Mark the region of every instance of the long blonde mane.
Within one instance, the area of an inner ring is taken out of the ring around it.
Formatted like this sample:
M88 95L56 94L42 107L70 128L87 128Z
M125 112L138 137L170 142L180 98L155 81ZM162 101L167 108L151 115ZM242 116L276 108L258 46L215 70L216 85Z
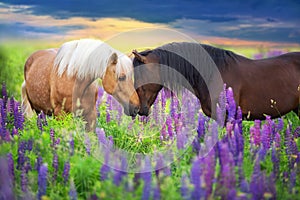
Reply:
M122 53L114 49L107 44L100 40L92 39L81 39L79 40L75 40L64 43L59 49L54 62L54 68L57 72L58 76L62 76L63 73L66 72L68 77L72 77L76 75L78 79L83 79L87 77L90 77L94 79L98 78L102 78L106 70L110 56L114 53L117 53L118 57L118 62L116 66L116 75L119 76L121 72L126 73L131 73L132 69L132 62L130 58Z

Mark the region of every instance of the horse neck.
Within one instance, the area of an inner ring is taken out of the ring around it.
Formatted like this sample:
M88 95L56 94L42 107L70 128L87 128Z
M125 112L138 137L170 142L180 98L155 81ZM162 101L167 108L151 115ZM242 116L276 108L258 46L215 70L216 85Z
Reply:
M163 83L167 84L168 88L177 91L181 89L182 86L191 92L200 100L201 104L205 102L210 101L209 96L208 90L204 80L200 74L195 68L194 66L184 59L176 54L164 51L159 52L159 63L168 67L167 71L160 72L162 81ZM186 80L181 80L184 78Z

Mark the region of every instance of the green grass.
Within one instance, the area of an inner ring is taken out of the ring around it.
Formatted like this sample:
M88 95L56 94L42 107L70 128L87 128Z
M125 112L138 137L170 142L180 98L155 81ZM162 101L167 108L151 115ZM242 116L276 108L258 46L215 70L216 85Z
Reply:
M22 141L33 140L33 152L26 151L26 155L29 159L30 165L34 168L37 157L41 155L44 163L48 163L49 173L47 195L46 199L68 199L70 187L70 182L74 182L79 199L86 199L94 194L103 199L141 199L144 184L142 181L138 184L134 182L135 174L131 173L127 175L126 182L117 186L113 182L113 175L111 174L109 179L104 181L100 181L99 170L103 164L97 152L98 148L98 141L97 136L93 133L84 133L84 122L80 119L75 119L70 115L66 115L63 120L57 120L52 117L47 117L48 126L44 126L44 131L41 132L36 125L37 118L26 119L24 129L18 136L14 136L11 142L5 142L1 141L0 155L4 155L11 151L16 164L18 153L18 144ZM112 136L116 148L129 152L147 154L152 154L157 150L162 151L168 146L168 142L162 142L160 139L160 125L154 126L150 123L145 124L138 121L139 120L132 121L130 117L122 116L122 122L119 124L115 119L108 123L106 121L106 106L104 101L100 106L100 116L97 120L97 126L102 128L106 131L106 136ZM40 43L10 43L1 45L0 58L0 82L4 81L7 85L9 96L13 96L20 101L20 90L23 79L23 66L28 56L36 50L55 46L54 44ZM160 175L159 180L161 192L161 199L181 199L180 188L182 175L185 174L189 177L192 163L196 155L190 146L169 166L172 176L166 176ZM285 151L285 145L282 139L280 153L280 179L276 182L277 194L277 199L299 199L299 194L288 191L288 184L282 181L284 172L289 171L288 165L289 159ZM243 121L243 129L245 145L244 149L243 168L246 180L250 181L253 170L254 162L251 151L249 130L253 123L252 121ZM35 169L28 172L29 191L35 197L38 189L37 182L38 173ZM292 129L295 130L300 125L300 121L294 113L290 113L284 117L285 129L280 133L283 139L288 122L292 124ZM261 170L269 174L273 169L270 152L268 152L265 159L261 164ZM15 170L14 193L20 198L23 194L20 187L20 182L21 170ZM71 163L70 179L68 183L64 184L62 175L64 167L64 163L68 161ZM58 155L59 164L56 181L51 179L54 171L52 164L54 154ZM52 143L49 132L51 128L55 130L55 139L60 138L60 142L55 149L52 147ZM90 137L92 153L89 156L86 151L85 138L86 134ZM70 155L71 149L69 144L72 137L74 140L74 155ZM256 49L247 49L243 51L250 56ZM300 188L300 178L298 174L296 182L296 187ZM217 163L215 173L217 176L220 172L220 167ZM153 187L156 185L158 180L152 175ZM132 130L128 132L128 124L133 123ZM129 160L129 164L136 165L136 160ZM300 149L300 139L296 138L298 149ZM225 129L220 129L219 133L224 133ZM192 184L188 188L193 189ZM11 129L13 125L9 125Z

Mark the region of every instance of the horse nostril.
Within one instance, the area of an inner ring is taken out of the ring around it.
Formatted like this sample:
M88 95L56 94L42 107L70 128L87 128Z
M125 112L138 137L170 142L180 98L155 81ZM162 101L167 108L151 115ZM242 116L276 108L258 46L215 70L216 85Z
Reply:
M147 106L143 106L143 110L147 110L149 108Z
M139 107L138 106L134 108L134 114L137 114L139 110Z

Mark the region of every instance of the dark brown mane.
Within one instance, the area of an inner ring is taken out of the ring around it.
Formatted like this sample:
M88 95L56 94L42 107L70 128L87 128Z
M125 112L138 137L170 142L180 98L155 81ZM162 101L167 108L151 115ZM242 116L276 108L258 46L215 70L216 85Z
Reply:
M206 45L195 43L190 43L185 42L181 43L173 43L167 44L152 50L147 50L139 53L144 56L146 56L151 53L155 55L159 58L159 64L164 65L170 67L169 73L160 73L164 74L163 81L172 89L176 90L183 85L178 75L183 75L191 86L202 84L204 84L203 78L199 72L196 66L190 63L189 59L200 57L200 55L205 57L204 53L205 54L209 55L212 60L220 71L225 71L233 60L239 56L230 51ZM203 67L207 62L203 64L197 63L203 70L207 70L204 74L209 75L213 74L208 66ZM143 64L142 62L135 58L133 61L133 65L136 66ZM175 69L180 74L173 73ZM212 61L208 64L211 65ZM174 83L173 80L177 80Z

